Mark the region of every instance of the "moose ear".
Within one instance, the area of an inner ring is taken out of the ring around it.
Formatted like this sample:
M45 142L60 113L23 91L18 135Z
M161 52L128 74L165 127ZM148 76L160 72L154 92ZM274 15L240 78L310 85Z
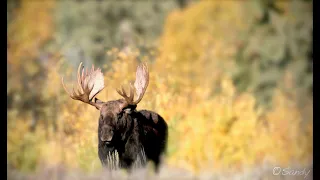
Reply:
M125 107L121 110L128 114L130 114L136 109L137 105L129 105Z
M94 98L94 103L98 104L97 105L96 107L99 111L100 109L101 108L104 103L104 102L96 98ZM98 108L99 106L100 108Z

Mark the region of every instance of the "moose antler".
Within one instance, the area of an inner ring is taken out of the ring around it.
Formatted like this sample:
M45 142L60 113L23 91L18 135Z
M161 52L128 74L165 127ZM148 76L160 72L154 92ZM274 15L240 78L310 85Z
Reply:
M79 100L83 102L91 105L96 107L98 109L102 108L101 107L101 103L97 103L92 101L92 100L104 87L104 78L100 68L94 70L94 66L93 64L91 70L86 69L85 73L84 70L84 66L82 66L82 62L81 62L78 68L78 72L77 77L78 87L77 92L74 91L74 87L72 93L69 92L65 86L64 81L62 76L62 84L65 90L71 98L75 100ZM82 72L80 75L81 67L82 68Z
M130 83L130 92L129 97L122 86L121 87L121 91L117 89L117 92L126 100L127 104L132 105L136 105L141 101L146 90L149 82L149 73L147 65L145 63L141 63L137 68L136 75L136 79L133 87L132 83ZM134 99L134 89L139 98L135 101L134 100Z

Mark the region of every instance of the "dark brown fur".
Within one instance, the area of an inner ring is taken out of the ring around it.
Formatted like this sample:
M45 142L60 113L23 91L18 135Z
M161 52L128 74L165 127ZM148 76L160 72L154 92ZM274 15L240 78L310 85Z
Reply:
M163 118L155 112L144 110L137 111L135 106L130 105L121 109L120 109L125 102L124 100L121 99L104 103L100 111L99 125L98 130L99 148L98 146L99 157L103 166L106 166L107 155L111 152L117 151L119 155L119 164L121 168L129 169L137 158L143 147L147 160L154 161L156 172L158 170L161 159L161 155L165 152L168 134L167 125Z

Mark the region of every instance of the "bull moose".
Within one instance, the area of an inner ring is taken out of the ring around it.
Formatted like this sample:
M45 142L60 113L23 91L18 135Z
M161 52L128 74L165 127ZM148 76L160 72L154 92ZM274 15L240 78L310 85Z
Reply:
M141 101L149 83L149 71L147 66L145 63L141 63L137 68L136 73L136 77L134 85L130 84L130 91L128 96L122 85L120 90L117 89L118 94L124 98L120 99L104 102L95 97L95 96L104 89L104 78L100 68L94 69L94 66L89 70L84 71L84 67L81 62L78 68L77 80L78 82L78 92L73 91L71 94L65 86L64 81L62 76L62 84L65 90L72 99L81 101L91 105L100 111L98 130L98 155L103 167L107 167L107 163L108 155L114 151L118 151L119 165L120 167L128 170L132 169L133 164L141 153L140 152L144 151L146 159L154 162L155 166L155 171L158 172L162 157L165 152L167 144L168 130L167 124L161 116L155 112L147 110L142 110L138 111L136 108L138 103ZM134 98L134 90L138 97L135 101ZM141 165L145 166L146 162Z

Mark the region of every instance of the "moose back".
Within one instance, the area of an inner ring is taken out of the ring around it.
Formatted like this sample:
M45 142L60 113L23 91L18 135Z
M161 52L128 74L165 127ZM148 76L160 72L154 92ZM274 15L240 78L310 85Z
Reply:
M119 156L119 164L120 168L130 169L135 161L140 157L142 151L144 151L147 159L153 161L155 165L155 170L158 171L162 156L165 152L167 144L168 130L166 122L160 115L155 112L146 110L136 110L137 104L141 101L149 83L149 73L147 65L142 63L137 67L135 84L133 86L130 82L130 90L128 96L123 87L116 91L124 98L116 100L113 100L105 102L98 99L95 96L104 89L104 78L100 68L94 70L94 66L89 70L84 71L84 68L80 62L77 75L78 81L78 90L71 93L66 88L62 77L62 84L65 90L72 99L81 101L97 108L100 112L98 131L98 155L103 166L107 167L108 155L117 151ZM137 94L138 98L134 101L134 92ZM140 165L145 166L145 162Z

